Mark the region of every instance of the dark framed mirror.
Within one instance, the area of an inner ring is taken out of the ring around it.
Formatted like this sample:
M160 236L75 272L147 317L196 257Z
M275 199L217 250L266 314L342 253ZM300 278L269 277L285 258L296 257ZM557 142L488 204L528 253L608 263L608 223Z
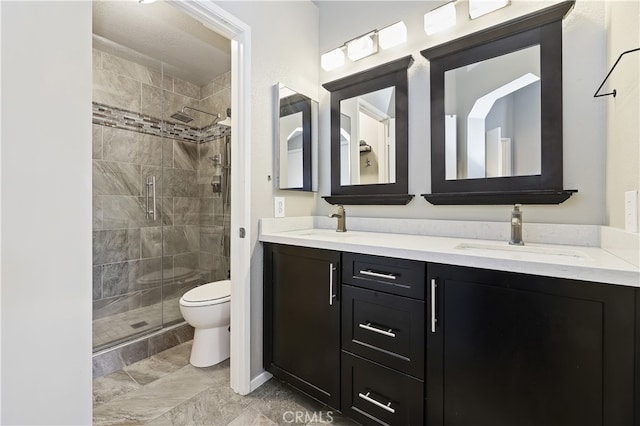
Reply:
M563 186L562 63L562 19L574 5L574 1L567 1L435 47L423 50L421 54L430 61L431 103L431 194L422 194L431 204L558 204L569 198L577 190L565 190Z
M322 197L331 204L371 205L384 204L406 205L414 196L408 193L408 82L407 71L413 62L413 57L409 56L324 84L323 87L331 92L331 196Z
M275 152L276 156L276 186L281 189L304 191L317 191L317 144L318 102L278 82L275 86L277 115L275 124L276 134Z

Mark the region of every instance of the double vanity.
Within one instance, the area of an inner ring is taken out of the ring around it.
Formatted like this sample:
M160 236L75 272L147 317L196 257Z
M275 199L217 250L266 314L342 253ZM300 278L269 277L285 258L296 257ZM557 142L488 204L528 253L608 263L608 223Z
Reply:
M338 207L338 233L333 218L262 219L260 237L264 250L264 368L275 376L364 425L488 425L492 426L611 425L640 426L640 275L638 269L638 239L632 237L630 255L609 248L609 230L595 226L526 224L523 246L508 245L509 223L349 218L344 232L345 211ZM420 195L432 205L551 205L563 203L578 191L564 187L563 174L563 160L562 21L575 4L565 0L532 13L421 51L429 66L430 93L412 97L429 103L430 135L417 135L430 145L430 193ZM409 174L409 69L416 60L411 55L323 84L330 93L331 192L321 198L333 205L406 205L417 197L409 192L409 176L419 176L423 167ZM313 102L279 85L277 100L279 133L276 175L279 189L312 191L318 178ZM521 218L516 208L511 223L520 230ZM518 231L510 239L520 242Z
M512 246L502 241L428 235L424 228L409 234L357 231L337 232L333 229L314 227L313 219L263 219L260 238L264 247L264 367L268 372L362 424L415 425L421 424L502 425L637 425L640 418L640 275L637 267L598 247L531 244Z

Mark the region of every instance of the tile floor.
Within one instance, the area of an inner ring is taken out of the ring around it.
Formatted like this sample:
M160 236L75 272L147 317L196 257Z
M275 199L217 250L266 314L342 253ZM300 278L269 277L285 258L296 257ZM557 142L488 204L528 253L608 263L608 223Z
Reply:
M237 426L260 425L317 425L321 424L358 425L309 397L276 380L272 379L250 394L244 397L236 394L231 390L229 382L229 360L209 368L198 368L191 366L188 362L192 342L189 341L93 381L93 425L196 425L209 426L228 425Z

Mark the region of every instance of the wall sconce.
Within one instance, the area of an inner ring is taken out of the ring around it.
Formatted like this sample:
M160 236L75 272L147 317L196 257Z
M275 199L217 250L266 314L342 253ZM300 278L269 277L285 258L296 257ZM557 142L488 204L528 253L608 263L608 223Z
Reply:
M424 15L424 29L427 35L431 35L442 31L448 28L455 26L456 22L456 11L455 2L451 2L432 10Z
M499 9L505 7L510 4L510 0L468 0L469 6L469 15L471 19L474 19Z
M374 30L347 42L341 46L326 53L321 56L321 67L326 71L330 71L340 67L344 64L345 55L345 51L350 60L355 61L371 55L377 53L379 48L385 50L396 46L405 42L407 38L407 29L405 23L401 21L380 30Z

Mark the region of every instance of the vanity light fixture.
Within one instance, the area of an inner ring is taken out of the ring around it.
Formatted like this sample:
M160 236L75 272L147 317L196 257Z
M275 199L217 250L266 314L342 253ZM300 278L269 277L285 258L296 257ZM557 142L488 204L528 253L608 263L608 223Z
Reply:
M377 31L373 31L370 33L359 37L346 43L347 55L352 61L356 61L363 58L378 52L378 48L377 39Z
M350 60L355 61L371 55L377 53L379 48L385 50L399 45L407 40L407 29L405 23L401 21L386 27L381 30L374 30L367 33L345 43L341 46L326 53L321 56L321 67L326 71L330 71L340 67L344 64L345 51Z
M406 26L403 21L401 21L382 29L378 33L378 43L380 48L384 50L391 48L403 43L407 41L407 30Z
M469 15L471 19L474 19L499 9L508 6L511 2L508 0L468 0L469 10Z
M330 71L340 67L344 64L345 57L343 47L339 47L326 53L321 56L321 67L326 71Z
M431 35L442 31L456 25L456 11L455 2L450 2L433 10L432 10L424 15L424 29L427 35Z

